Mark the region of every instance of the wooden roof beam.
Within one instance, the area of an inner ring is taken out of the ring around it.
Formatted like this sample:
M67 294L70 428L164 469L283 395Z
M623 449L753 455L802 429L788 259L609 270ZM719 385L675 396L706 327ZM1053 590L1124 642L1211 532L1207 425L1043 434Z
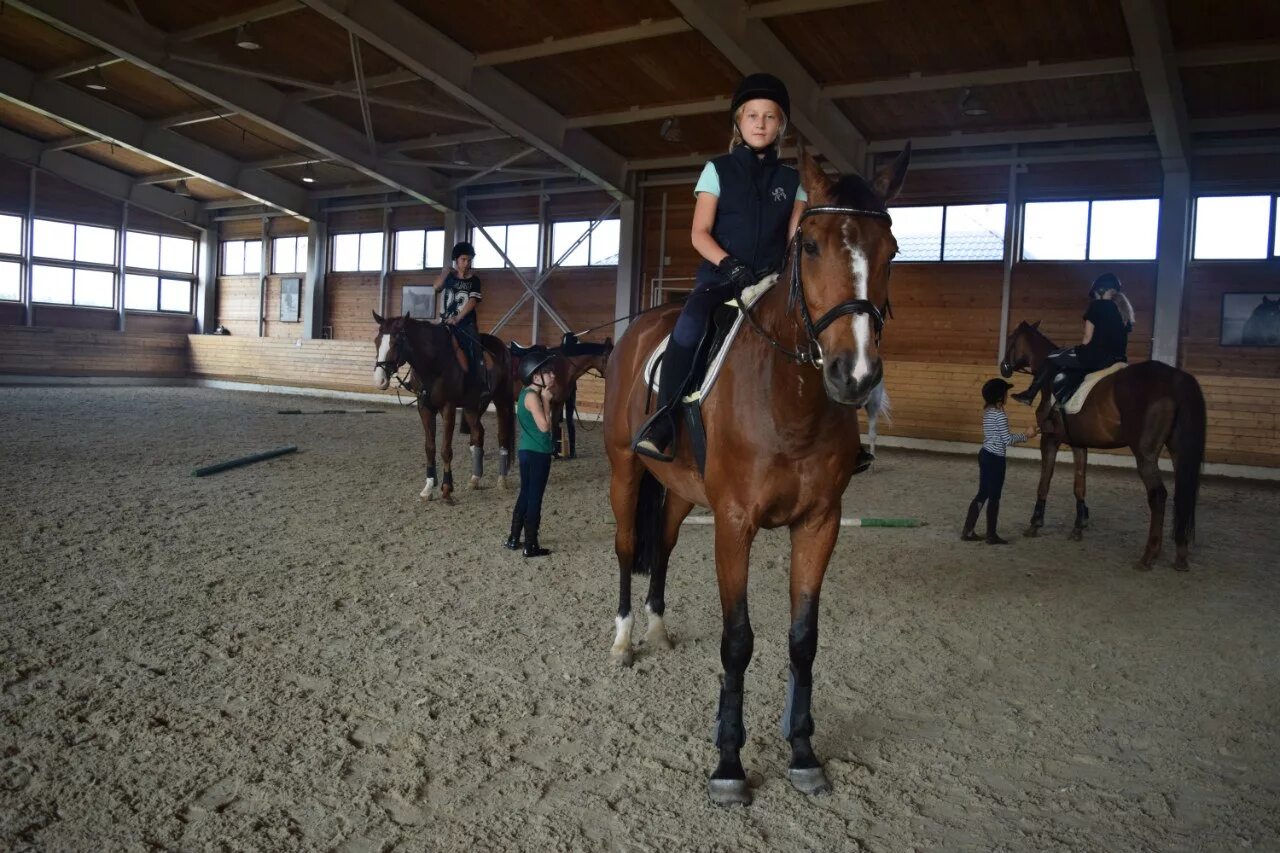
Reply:
M1186 172L1190 148L1190 130L1168 15L1164 0L1120 0L1134 52L1136 66L1140 76L1166 171Z

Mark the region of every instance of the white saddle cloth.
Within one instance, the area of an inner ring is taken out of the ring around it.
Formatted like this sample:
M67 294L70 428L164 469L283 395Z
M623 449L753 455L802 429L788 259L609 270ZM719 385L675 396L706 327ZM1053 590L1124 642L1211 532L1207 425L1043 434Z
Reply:
M700 387L695 389L684 398L684 402L694 402L707 397L713 387L731 346L745 319L740 310L713 360L707 369ZM659 376L659 361L667 346L671 335L663 337L645 363L644 374L652 391L657 393ZM756 284L743 290L742 301L746 306L751 307L776 283L777 274L766 277ZM724 304L737 307L737 300L728 300Z
M1089 394L1100 380L1117 372L1129 366L1126 362L1118 362L1102 370L1089 373L1062 409L1065 414L1072 415L1078 414L1082 408Z

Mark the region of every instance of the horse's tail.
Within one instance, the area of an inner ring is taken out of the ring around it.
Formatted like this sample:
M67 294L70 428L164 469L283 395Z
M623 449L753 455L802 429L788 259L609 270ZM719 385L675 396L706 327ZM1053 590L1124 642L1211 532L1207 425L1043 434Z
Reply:
M1174 395L1177 408L1170 446L1174 456L1175 471L1174 516L1175 540L1180 541L1194 540L1195 512L1204 458L1207 427L1206 403L1199 383L1190 374L1182 373L1175 378Z
M647 469L642 476L639 487L634 520L635 546L632 567L632 574L649 574L660 558L661 553L666 489Z

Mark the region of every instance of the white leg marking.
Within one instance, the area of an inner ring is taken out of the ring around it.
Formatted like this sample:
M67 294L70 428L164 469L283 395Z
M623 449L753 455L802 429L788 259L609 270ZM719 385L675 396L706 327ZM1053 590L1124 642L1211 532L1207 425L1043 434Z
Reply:
M424 487L420 494L420 498L423 498L427 500L434 500L434 490L436 483L434 478L428 477Z
M610 658L625 666L632 664L633 656L631 645L631 635L634 618L634 614L630 614L626 617L615 616L615 639L610 651Z
M664 623L663 616L654 613L646 603L647 627L645 641L648 646L665 650L673 647Z
M852 376L855 381L860 381L872 372L868 353L871 337L871 319L865 315L853 315L852 328L855 339L857 356ZM851 274L855 285L856 297L863 300L867 299L869 268L865 253L849 240L849 225L845 224L843 232L844 236L844 245L850 256Z

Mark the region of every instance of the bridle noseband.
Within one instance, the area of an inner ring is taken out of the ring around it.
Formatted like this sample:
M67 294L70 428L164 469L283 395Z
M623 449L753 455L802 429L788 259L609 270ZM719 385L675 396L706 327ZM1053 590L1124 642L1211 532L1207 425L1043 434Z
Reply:
M759 326L740 296L736 297L739 308L749 320L751 326L777 350L792 361L821 368L825 362L818 336L840 317L852 315L864 315L870 318L878 346L886 319L893 316L888 296L882 306L878 307L866 299L856 298L842 301L816 320L812 317L802 283L801 265L802 253L800 243L802 223L810 217L820 215L836 215L880 219L892 225L892 218L886 211L828 205L808 208L801 216L795 231L788 244L786 255L790 257L794 253L788 297L788 311L793 311L798 303L807 340L796 352L782 346Z

